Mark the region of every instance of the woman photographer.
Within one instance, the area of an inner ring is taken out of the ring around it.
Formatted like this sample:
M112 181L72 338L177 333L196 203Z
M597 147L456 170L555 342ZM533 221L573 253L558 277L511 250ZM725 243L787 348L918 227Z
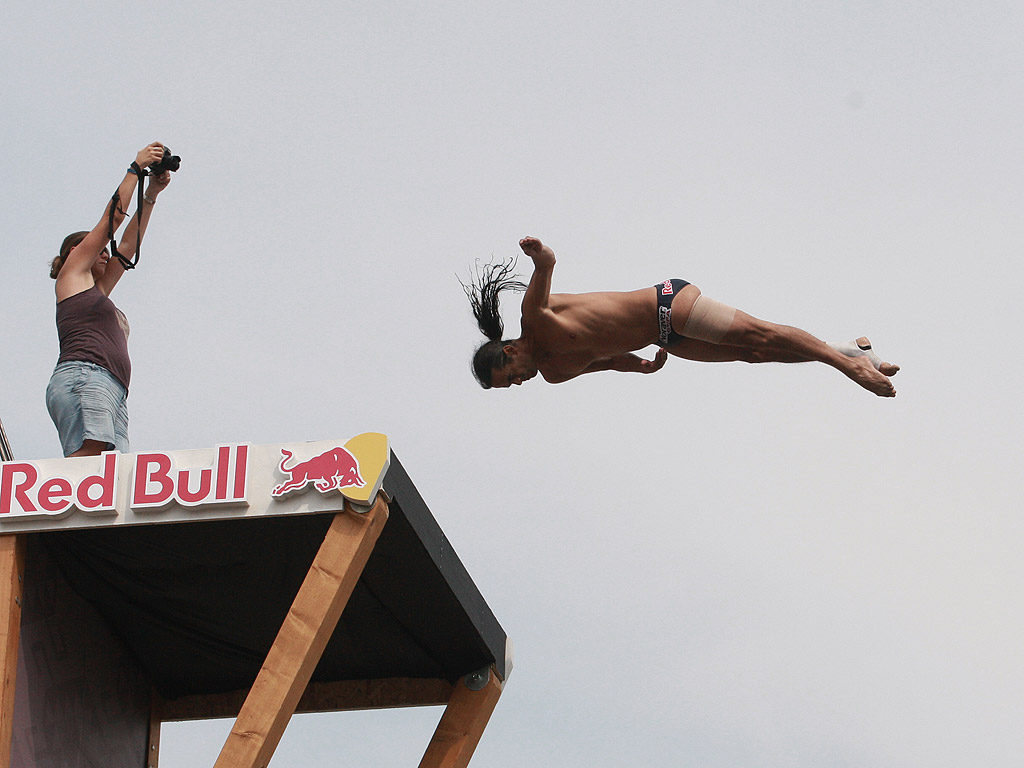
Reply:
M46 392L47 408L57 428L64 456L97 455L106 450L129 451L127 401L131 364L127 346L129 327L125 317L108 298L126 270L120 259L109 253L107 245L126 217L126 211L147 167L159 165L165 156L164 146L157 141L141 149L93 230L73 233L64 239L58 256L51 262L50 276L56 280L56 320L61 352ZM150 177L137 215L133 215L117 250L130 264L148 224L158 196L170 182L170 173L166 170Z

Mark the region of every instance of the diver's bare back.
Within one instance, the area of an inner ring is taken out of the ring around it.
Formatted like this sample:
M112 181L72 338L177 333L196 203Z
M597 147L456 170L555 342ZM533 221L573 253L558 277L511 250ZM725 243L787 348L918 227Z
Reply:
M550 294L548 307L533 317L522 317L523 334L530 339L541 375L548 381L561 381L582 372L593 363L649 346L657 339L657 300L655 291L653 287L627 292L601 292L577 294Z

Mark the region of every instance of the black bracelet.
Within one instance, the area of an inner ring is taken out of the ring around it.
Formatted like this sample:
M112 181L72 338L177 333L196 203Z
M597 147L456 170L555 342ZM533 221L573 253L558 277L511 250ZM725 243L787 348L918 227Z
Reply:
M136 162L132 162L127 171L128 172L136 175L141 178L147 176L148 172L141 168Z

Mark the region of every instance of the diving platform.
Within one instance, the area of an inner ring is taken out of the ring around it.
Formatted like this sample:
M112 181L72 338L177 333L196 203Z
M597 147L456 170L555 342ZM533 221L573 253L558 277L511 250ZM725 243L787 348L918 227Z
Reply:
M511 671L511 643L384 436L370 434L348 441L262 446L235 445L196 450L0 463L0 662L5 670L0 698L0 767L119 765L158 768L160 723L209 718L234 719L214 768L266 767L293 713L441 705L445 709L419 764L423 768L467 766Z

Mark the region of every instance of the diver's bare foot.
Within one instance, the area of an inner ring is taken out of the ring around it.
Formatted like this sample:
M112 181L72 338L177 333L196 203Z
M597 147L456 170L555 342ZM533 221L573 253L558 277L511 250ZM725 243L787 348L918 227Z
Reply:
M853 341L837 343L828 341L829 346L847 357L866 357L876 369L887 376L893 376L900 370L900 366L882 361L873 350L868 337L861 337Z
M546 246L537 238L528 236L521 239L519 243L523 251L533 259L543 256L554 260L554 254L552 250Z
M866 356L848 358L849 366L844 372L847 376L866 389L881 397L896 397L896 391L892 383L882 372L878 371Z
M870 340L866 337L860 337L854 341L859 348L869 358L876 369L886 376L893 376L900 370L900 366L890 363L882 361L874 352Z

